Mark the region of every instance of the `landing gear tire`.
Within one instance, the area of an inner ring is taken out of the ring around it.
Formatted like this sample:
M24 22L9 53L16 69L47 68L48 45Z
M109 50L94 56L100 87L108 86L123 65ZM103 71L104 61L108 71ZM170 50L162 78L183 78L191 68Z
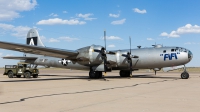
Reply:
M119 73L121 77L130 77L130 71L120 70L120 73Z
M99 72L99 78L102 78L102 72Z
M98 71L90 71L89 73L89 77L92 79L97 79L102 77L102 72Z
M16 75L17 78L21 78L21 75Z
M8 73L8 77L11 78L13 78L14 75L12 71L9 71Z
M181 73L181 78L184 79L188 79L189 77L189 73L188 72L185 72Z
M33 77L34 78L38 78L38 74L34 74Z
M31 78L31 73L29 72L25 72L24 74L25 78Z

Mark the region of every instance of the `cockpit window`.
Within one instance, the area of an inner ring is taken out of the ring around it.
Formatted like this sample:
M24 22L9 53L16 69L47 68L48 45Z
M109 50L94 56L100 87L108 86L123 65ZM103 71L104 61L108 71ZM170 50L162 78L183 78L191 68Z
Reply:
M184 48L182 48L180 47L179 50L179 52L186 52L187 54L188 50Z
M166 53L166 50L163 50L163 53Z

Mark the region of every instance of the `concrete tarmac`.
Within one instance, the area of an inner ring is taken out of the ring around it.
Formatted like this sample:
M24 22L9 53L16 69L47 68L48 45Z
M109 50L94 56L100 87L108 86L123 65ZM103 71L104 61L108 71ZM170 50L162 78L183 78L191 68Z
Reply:
M129 112L133 111L138 112L196 112L200 111L200 74L196 72L197 73L190 73L190 79L180 79L180 73L163 73L159 72L156 76L155 74L150 72L133 72L134 77L130 78L124 78L120 77L118 71L107 73L106 80L102 79L88 79L88 71L81 71L62 69L42 69L38 78L32 78L28 79L22 78L13 78L11 79L6 76L0 75L0 112L69 112ZM0 72L3 73L3 68Z

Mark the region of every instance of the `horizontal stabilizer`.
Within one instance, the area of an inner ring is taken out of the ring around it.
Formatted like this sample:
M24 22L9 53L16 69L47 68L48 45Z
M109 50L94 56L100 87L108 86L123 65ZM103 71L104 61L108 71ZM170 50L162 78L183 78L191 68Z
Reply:
M1 57L4 59L10 59L21 60L25 60L29 59L30 60L34 60L38 58L39 57L17 57L11 56L7 56L5 57Z

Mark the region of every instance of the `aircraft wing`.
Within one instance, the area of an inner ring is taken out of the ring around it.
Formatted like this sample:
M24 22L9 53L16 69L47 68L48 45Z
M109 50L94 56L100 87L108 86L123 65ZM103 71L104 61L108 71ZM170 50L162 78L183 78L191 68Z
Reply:
M21 60L25 60L29 59L30 60L34 60L38 58L39 57L19 57L11 56L7 56L5 57L1 57L4 59L12 59Z
M78 51L74 51L70 50L60 49L47 47L33 46L22 44L14 43L4 42L0 41L0 48L5 49L16 51L27 53L42 55L53 57L61 58L70 59L75 59L78 54Z

